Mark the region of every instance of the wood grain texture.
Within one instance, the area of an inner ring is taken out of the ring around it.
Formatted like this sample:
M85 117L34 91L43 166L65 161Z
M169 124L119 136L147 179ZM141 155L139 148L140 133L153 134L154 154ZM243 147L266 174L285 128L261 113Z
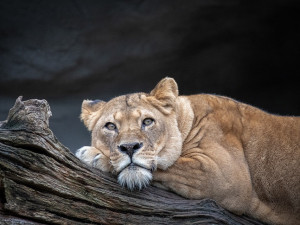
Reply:
M46 100L40 100L32 99L24 102L20 96L8 114L7 120L0 123L0 224L105 224L247 224L263 224L245 216L237 216L221 208L213 201L208 199L200 200L189 200L172 193L153 187L149 187L141 191L129 191L119 186L113 176L87 166L80 161L64 146L60 143L49 128L49 118L51 114L50 108Z

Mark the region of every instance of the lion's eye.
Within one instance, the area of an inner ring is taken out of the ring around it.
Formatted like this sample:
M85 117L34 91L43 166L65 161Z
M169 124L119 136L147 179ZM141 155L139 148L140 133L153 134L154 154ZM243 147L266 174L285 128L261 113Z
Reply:
M116 129L116 125L113 123L109 122L105 124L105 127L109 130L115 130Z
M143 120L143 124L144 126L148 126L152 124L154 121L155 120L151 118L147 118Z

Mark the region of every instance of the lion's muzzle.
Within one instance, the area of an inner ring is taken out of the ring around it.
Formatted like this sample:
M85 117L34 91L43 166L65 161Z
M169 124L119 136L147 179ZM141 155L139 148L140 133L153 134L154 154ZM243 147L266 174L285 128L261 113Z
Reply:
M155 167L152 161L154 160L149 160L147 156L143 154L143 152L147 146L144 146L143 142L139 142L125 142L117 146L118 151L123 154L123 159L121 164L119 164L119 169L117 170L118 174L118 181L122 186L126 187L131 190L138 189L148 186L152 179L152 172Z

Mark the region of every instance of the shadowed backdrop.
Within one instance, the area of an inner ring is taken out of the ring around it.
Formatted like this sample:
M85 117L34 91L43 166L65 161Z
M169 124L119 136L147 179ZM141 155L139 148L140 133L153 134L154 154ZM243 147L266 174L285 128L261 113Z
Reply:
M299 63L300 57L300 6L299 1L286 0L276 1L199 0L179 1L144 1L64 0L43 1L1 0L0 5L0 120L5 120L8 112L18 96L22 95L24 100L32 98L45 99L50 103L53 115L50 121L50 127L61 142L73 151L82 146L90 144L90 135L79 119L81 103L83 99L97 99L106 100L119 95L134 92L149 92L159 80L166 76L175 77L181 94L210 93L228 96L263 109L269 112L285 115L300 115Z

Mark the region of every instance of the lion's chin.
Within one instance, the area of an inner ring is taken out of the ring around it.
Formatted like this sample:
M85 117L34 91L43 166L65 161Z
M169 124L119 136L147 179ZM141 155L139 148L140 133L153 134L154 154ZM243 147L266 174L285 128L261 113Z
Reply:
M137 189L140 190L145 187L149 185L152 179L152 174L150 171L150 170L143 168L133 164L131 164L123 170L121 172L118 176L118 181L120 185L126 187L131 190Z

